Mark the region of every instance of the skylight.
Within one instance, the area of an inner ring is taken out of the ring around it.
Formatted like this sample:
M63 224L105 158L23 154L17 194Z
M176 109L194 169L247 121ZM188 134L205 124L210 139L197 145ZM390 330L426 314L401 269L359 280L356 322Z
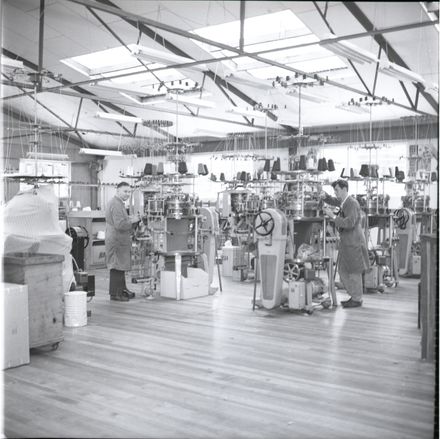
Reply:
M167 66L154 60L142 60L143 66L134 53L141 47L135 44L131 44L127 46L129 50L124 46L117 47L61 60L64 64L93 79L110 78L106 81L100 81L100 84L109 88L122 89L129 91L155 95L158 91L165 92L164 88L172 88L176 85L183 84L182 88L193 87L194 81L186 79L186 76L179 71L171 68L158 71L154 73L150 73L147 69L154 69ZM164 55L169 56L170 52L163 48ZM111 78L111 77L125 74L126 76ZM163 52L154 50L156 54ZM162 90L159 89L162 82Z
M244 26L244 51L257 54L262 51L274 49L286 49L261 54L262 57L281 63L286 64L296 69L311 73L347 67L345 62L331 52L319 45L302 47L292 49L286 48L291 46L317 42L319 38L311 32L291 10L287 10L245 19ZM240 20L194 30L193 33L238 48L240 35ZM231 70L240 71L245 70L258 78L267 79L274 76L264 76L263 72L272 73L278 69L248 57L238 57L222 63ZM193 41L216 58L237 54L204 43Z

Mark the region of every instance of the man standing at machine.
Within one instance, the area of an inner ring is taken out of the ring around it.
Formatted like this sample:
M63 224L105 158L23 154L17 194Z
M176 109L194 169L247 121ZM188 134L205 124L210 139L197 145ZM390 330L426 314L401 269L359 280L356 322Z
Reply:
M129 199L131 191L129 184L125 182L122 182L117 185L117 190L116 194L110 201L106 209L106 234L105 238L106 260L107 267L110 271L109 293L111 300L122 301L126 301L135 297L135 293L129 291L126 286L125 275L125 271L130 270L131 266L131 236L134 224L138 223L140 219L139 215L129 216L125 207L125 202Z
M323 210L326 215L334 220L335 226L339 229L340 241L338 260L338 271L342 282L347 292L350 296L350 300L340 301L344 308L358 307L362 305L363 287L363 281L362 276L369 268L369 264L368 251L364 232L361 225L361 212L359 202L353 197L348 195L348 182L344 180L340 179L332 183L336 198L329 196L326 192L322 191L319 197L326 203L335 206L340 206L340 211L336 215L330 206L324 206Z

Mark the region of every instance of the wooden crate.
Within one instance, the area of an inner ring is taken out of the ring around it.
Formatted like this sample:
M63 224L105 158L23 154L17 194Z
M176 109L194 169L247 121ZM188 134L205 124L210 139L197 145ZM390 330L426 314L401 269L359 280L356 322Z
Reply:
M49 345L55 345L63 340L63 301L64 295L62 277L62 264L65 256L50 254L28 253L8 253L3 255L4 281L17 284L24 284L28 285L29 325L29 347L34 348Z

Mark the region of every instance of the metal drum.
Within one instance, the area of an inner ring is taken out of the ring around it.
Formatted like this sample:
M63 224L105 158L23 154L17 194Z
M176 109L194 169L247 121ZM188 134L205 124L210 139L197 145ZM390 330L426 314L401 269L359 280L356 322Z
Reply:
M245 211L246 205L246 201L248 193L247 192L243 192L241 193L231 193L231 207L233 212L238 213L242 213Z
M262 198L261 203L261 210L263 210L269 208L274 208L275 206L275 199L271 197L267 196L266 196Z
M304 217L314 217L318 216L319 206L319 201L315 200L305 200L304 205Z
M154 197L147 200L147 214L151 216L160 216L164 215L165 210L164 208L165 204L165 200L163 198L159 197Z
M286 202L286 198L287 192L276 192L274 195L276 208L281 210L284 211L285 209Z
M167 199L165 204L166 208L165 210L167 218L174 218L178 219L189 215L190 205L186 194L173 194Z
M286 193L285 200L285 205L284 210L286 214L286 215L294 217L302 217L303 215L303 206L302 199L297 197L295 194L291 193Z
M415 212L422 212L428 209L429 205L430 198L429 196L423 197L425 196L417 196L414 201L414 208Z
M378 206L378 202L377 198L371 198L368 200L367 207L367 214L374 214L377 212Z
M258 212L260 209L260 200L257 194L250 194L245 203L246 207L246 213L250 214L254 214Z

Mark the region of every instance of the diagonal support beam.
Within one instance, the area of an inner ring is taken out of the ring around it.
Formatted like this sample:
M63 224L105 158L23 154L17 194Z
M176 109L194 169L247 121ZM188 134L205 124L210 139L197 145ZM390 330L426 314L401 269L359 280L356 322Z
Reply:
M373 38L386 53L390 61L394 62L401 66L410 70L408 66L385 38L382 34L375 34ZM374 30L374 26L372 23L355 2L349 1L343 1L344 6L348 9L364 28L368 31ZM426 100L437 113L438 114L439 107L438 104L432 96L424 90L424 86L418 82L415 86Z
M399 81L400 84L410 104L413 109L416 109L415 105L412 101L407 89L403 81Z
M125 15L121 15L121 18L144 34L176 55L191 59L193 58L172 43L164 38L159 34L143 23L126 17ZM258 103L244 93L229 84L227 86L232 93L250 105L254 106ZM122 11L120 8L108 0L97 0L97 2L115 9ZM211 70L207 72L207 76L214 80L213 78L217 76ZM272 112L268 112L268 117L274 121L278 119ZM202 39L195 35L191 36L196 39ZM224 48L232 49L228 46L224 45ZM182 31L183 33L187 32Z
M347 60L354 71L366 90L368 94L369 95L373 95L372 94L362 77L357 69L351 60L347 58ZM324 14L323 12L322 12L318 5L316 1L313 1L313 3L318 12L330 31L334 34L334 32L326 17L326 16L327 8ZM327 6L327 2L326 2L326 8Z

